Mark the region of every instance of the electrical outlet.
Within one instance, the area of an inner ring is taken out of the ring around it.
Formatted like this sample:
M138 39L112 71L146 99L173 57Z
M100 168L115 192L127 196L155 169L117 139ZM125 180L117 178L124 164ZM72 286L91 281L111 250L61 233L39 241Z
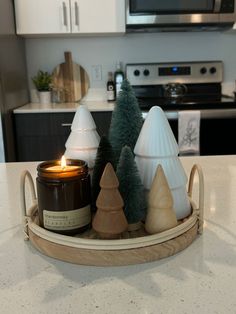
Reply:
M102 66L100 65L93 65L92 68L92 80L95 81L101 81L102 79Z

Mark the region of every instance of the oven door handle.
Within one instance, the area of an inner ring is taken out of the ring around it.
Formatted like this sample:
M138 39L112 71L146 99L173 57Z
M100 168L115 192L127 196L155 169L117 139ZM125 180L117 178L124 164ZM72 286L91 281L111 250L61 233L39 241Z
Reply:
M213 10L214 13L219 13L221 8L221 4L222 0L215 0L215 2Z
M200 110L201 114L201 119L231 119L236 117L236 110L234 109L227 108L225 109L208 109Z
M229 119L236 118L236 108L228 108L224 109L199 109L200 113L200 118L203 119ZM169 120L174 120L178 119L178 110L172 110L174 111L168 110L164 110L167 118ZM147 118L146 117L148 112L142 112L143 119Z

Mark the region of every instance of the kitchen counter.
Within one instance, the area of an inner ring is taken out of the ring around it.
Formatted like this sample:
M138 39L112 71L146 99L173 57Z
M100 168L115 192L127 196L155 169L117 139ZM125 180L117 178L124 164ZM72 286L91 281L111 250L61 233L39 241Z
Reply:
M184 167L188 176L193 163L201 164L204 173L205 181L205 215L204 232L185 250L171 257L150 263L119 267L97 267L73 265L44 256L33 247L30 242L24 241L20 203L19 185L21 172L27 168L35 179L37 162L0 164L0 231L1 235L0 286L1 314L39 314L55 313L68 314L126 314L130 313L139 314L185 314L207 314L216 313L221 314L236 313L235 286L236 276L236 156L219 156L215 157L187 157L181 158ZM197 200L197 179L194 184L194 199Z
M82 104L86 105L91 112L106 112L114 110L115 102L97 101L83 101L79 103L54 103L46 104L34 103L30 103L15 109L13 112L16 114L37 113L58 113L75 112L79 105ZM224 109L200 109L201 114L201 118L205 119L228 118L236 117L236 108L228 108ZM178 110L165 110L165 114L169 120L174 120L178 118ZM148 112L143 112L143 117L145 118Z
M98 101L89 101L83 102L83 101L79 103L52 103L46 104L34 103L30 103L20 107L14 110L14 113L18 114L29 113L48 113L52 112L56 113L63 112L75 112L79 105L82 104L86 104L89 110L93 112L97 111L101 112L102 111L113 111L114 107L114 102Z

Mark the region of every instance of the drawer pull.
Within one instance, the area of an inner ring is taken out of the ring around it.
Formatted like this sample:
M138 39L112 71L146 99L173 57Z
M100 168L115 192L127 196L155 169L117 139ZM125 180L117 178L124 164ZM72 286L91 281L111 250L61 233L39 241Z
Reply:
M71 127L72 123L62 123L61 126L64 127Z

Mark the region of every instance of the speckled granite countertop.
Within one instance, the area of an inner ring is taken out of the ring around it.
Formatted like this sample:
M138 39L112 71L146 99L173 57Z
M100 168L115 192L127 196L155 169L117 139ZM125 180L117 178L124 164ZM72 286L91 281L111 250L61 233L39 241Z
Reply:
M40 253L28 242L24 242L20 204L19 185L21 172L26 169L30 171L35 179L37 162L0 164L0 243L1 247L0 260L0 288L1 314L45 314L50 313L65 314L126 314L130 313L137 314L200 314L236 314L236 308L235 290L236 270L236 156L218 156L216 157L189 157L181 158L184 167L188 175L193 164L197 163L202 166L205 179L205 217L204 232L185 250L171 257L150 263L121 267L94 267L74 265L56 260L45 256ZM197 203L197 179L194 187L195 193L194 198Z

